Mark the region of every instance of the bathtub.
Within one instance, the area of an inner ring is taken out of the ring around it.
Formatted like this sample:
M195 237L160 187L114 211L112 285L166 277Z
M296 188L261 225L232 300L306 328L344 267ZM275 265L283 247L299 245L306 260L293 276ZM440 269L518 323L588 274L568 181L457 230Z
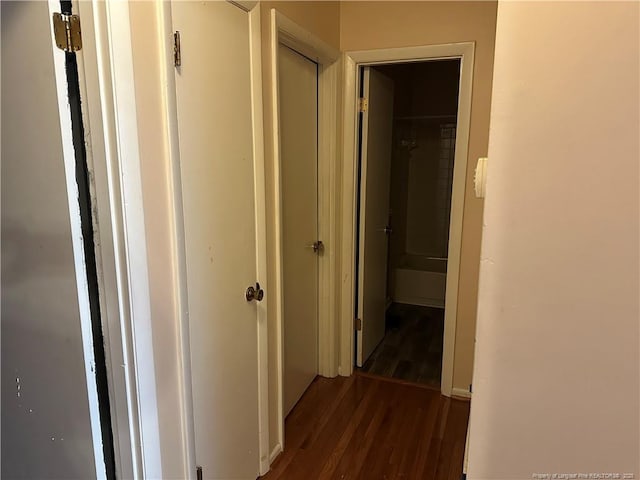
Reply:
M443 259L414 255L405 255L401 266L394 270L394 276L393 301L399 303L444 308L445 302L447 259Z

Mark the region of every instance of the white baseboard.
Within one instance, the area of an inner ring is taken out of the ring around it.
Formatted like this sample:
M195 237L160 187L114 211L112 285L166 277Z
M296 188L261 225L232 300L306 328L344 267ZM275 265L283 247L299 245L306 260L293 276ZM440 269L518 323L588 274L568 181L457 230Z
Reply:
M270 465L273 464L273 463L276 458L282 451L282 449L281 444L277 444L273 449L270 455L269 460Z
M469 399L471 399L472 395L470 391L466 389L458 388L453 387L455 388L452 388L452 396L464 398Z

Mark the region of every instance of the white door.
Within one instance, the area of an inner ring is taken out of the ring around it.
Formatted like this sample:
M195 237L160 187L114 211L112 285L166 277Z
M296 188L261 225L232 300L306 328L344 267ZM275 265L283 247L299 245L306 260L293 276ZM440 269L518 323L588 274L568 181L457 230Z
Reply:
M368 101L362 120L360 218L358 307L359 317L362 321L362 327L357 333L357 366L361 367L385 335L385 326L388 236L385 230L389 217L390 168L393 118L393 81L373 68L365 67L363 80L364 96Z
M172 2L173 28L181 33L181 66L176 69L177 106L185 237L196 458L196 463L202 467L204 478L229 479L256 479L259 471L257 320L257 303L244 298L247 288L256 283L256 249L253 134L252 123L249 14L231 3L214 1L194 2Z
M317 74L317 64L284 45L280 45L278 54L279 70L279 116L281 159L283 231L284 360L284 415L288 414L318 373L318 255L322 254L322 248L313 248L314 242L318 241L317 168Z
M71 138L71 121L63 52L55 49L51 32L51 14L47 2L2 2L0 6L2 75L1 130L1 317L1 441L2 478L27 479L106 477L98 408L95 367L84 262L74 154ZM58 98L56 75L66 89Z

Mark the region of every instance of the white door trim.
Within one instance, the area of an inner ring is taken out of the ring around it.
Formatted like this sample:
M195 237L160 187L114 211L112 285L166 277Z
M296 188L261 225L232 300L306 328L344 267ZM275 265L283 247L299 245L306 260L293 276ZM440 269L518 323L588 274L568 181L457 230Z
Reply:
M83 27L84 48L77 54L88 164L92 174L91 183L95 217L97 266L113 428L116 474L125 477L162 476L150 315L148 275L138 140L128 3L74 2L73 10L80 15Z
M169 190L171 199L170 222L172 226L172 236L174 243L174 284L178 286L175 315L178 323L179 349L180 376L178 386L182 400L181 425L180 431L182 438L185 478L195 478L196 474L194 420L193 414L192 383L189 332L188 299L184 221L181 185L181 177L175 73L173 62L173 37L171 3L167 1L156 0L155 5L158 22L158 36L157 40L161 57L161 82L163 86L162 98L165 126L165 139L170 170Z
M62 152L70 225L70 229L77 296L84 371L85 375L88 412L93 451L95 474L97 479L106 479L107 471L103 449L102 427L99 409L99 397L97 380L94 370L95 361L91 314L90 294L86 271L86 253L83 242L82 221L79 203L79 191L76 175L75 147L73 143L73 135L70 102L68 92L68 80L65 64L65 53L56 47L52 24L50 21L52 55L59 119ZM86 79L82 66L84 51L76 53L80 93L82 100L86 100ZM101 278L101 249L97 247L102 237L109 238L108 226L104 231L95 235L97 274ZM109 346L110 334L117 332L109 332L109 322L103 310L104 299L100 298L101 322L104 326L104 343ZM111 368L109 347L104 348L110 394L110 403L113 403L112 384L113 377ZM114 460L117 469L121 468L120 445L116 442L119 424L113 426L114 440ZM60 3L53 0L48 0L49 19L54 12L61 12ZM93 160L90 148L86 148L86 160L89 171L93 173ZM87 107L83 105L82 114L85 131L89 131ZM92 204L96 205L95 190L90 185ZM104 282L99 277L99 288L102 289ZM77 4L73 4L73 12L77 14ZM94 227L98 220L94 212Z
M319 375L332 377L338 374L338 359L335 338L337 328L336 321L337 305L334 279L338 278L337 249L340 242L336 226L339 213L335 194L338 188L337 139L339 77L340 73L340 52L324 42L273 8L270 17L271 36L270 53L271 68L272 137L274 169L276 241L275 249L276 253L275 271L276 285L275 291L277 340L278 444L275 449L284 448L283 380L284 373L283 348L284 343L283 318L283 246L282 197L279 118L278 73L278 45L281 43L318 63L318 204L319 236L325 245L324 254L320 256L319 266L318 359Z
M251 74L253 139L254 159L254 187L255 195L257 280L268 290L267 273L266 187L264 144L262 82L262 66L261 7L259 2L244 2L247 4L254 3L249 12L250 32L251 37L250 42ZM268 297L261 302L257 304L258 326L258 362L259 428L260 472L261 476L268 472L270 465L269 434L268 373L268 318L267 313Z
M83 22L84 47L78 57L88 160L92 165L95 181L93 185L97 211L98 245L101 303L109 377L117 473L122 476L160 478L164 476L155 374L144 214L138 139L136 100L133 78L134 72L128 2L94 2L73 3ZM178 422L184 427L189 423L189 412L184 412ZM184 390L184 383L189 377L178 378L179 390ZM191 476L187 464L184 477Z
M195 477L195 448L191 380L188 305L186 278L186 257L184 241L184 229L177 116L175 69L173 62L173 34L171 16L171 2L156 0L156 9L160 24L158 41L162 49L163 93L166 127L170 149L171 177L171 186L173 205L172 211L176 252L175 262L178 267L176 284L180 285L179 302L179 311L183 377L180 385L183 398L183 442L188 472L185 472L185 478ZM256 235L257 281L269 292L267 281L266 210L262 93L261 33L260 17L261 7L259 2L229 2L248 12L250 44L252 112ZM257 303L258 396L259 462L261 475L269 470L268 377L267 295L262 302Z
M356 112L359 85L358 68L365 65L383 64L453 58L461 58L460 86L458 108L449 241L448 273L446 283L444 343L441 388L442 393L447 396L452 395L459 277L468 150L475 43L471 42L348 52L344 53L344 136L342 202L342 230L341 295L340 370L342 375L349 375L353 372L354 344L353 320L355 309L356 228L357 164L358 148L357 139L358 119Z

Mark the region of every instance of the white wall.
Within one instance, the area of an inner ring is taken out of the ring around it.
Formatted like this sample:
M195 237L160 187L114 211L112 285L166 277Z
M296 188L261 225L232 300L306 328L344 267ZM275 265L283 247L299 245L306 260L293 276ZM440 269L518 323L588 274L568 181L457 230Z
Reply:
M47 2L3 2L1 6L2 108L1 112L2 242L1 302L2 426L2 478L95 478L96 474L82 342L80 318L59 116L49 22L50 18Z
M639 207L640 3L593 3L501 2L498 11L487 192L485 206L473 403L471 408L469 479L530 479L534 473L634 473L638 479L640 454L639 433Z

